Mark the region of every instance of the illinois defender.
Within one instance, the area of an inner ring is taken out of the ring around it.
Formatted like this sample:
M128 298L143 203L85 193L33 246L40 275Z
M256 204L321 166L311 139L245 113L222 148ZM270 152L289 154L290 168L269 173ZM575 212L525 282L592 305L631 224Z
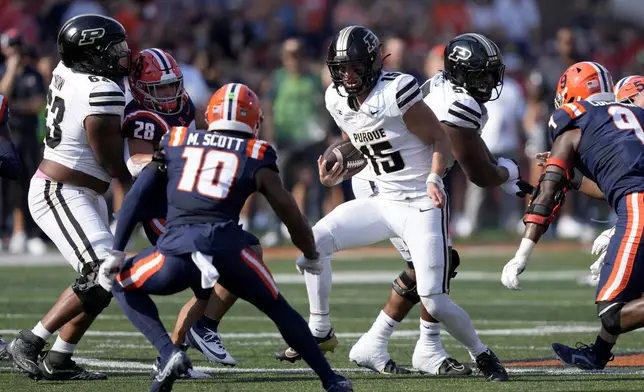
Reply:
M107 208L103 195L108 189L113 177L128 185L132 180L123 159L123 138L119 135L125 104L124 87L120 84L129 71L130 55L123 26L113 19L97 15L80 15L67 21L60 30L57 40L61 61L55 69L47 96L47 130L43 160L31 181L28 198L30 212L38 225L50 238L79 275L75 282L63 292L54 306L33 329L23 329L10 344L9 350L15 364L34 378L82 380L106 378L104 374L88 372L77 365L71 358L76 345L93 320L111 301L111 293L98 283L97 276L101 274L102 262L111 252L113 237L109 230ZM48 339L60 328L60 333L51 349L38 364L38 358Z
M338 207L313 227L323 269L321 276L305 275L309 295L310 313L309 327L325 350L333 349L337 343L329 319L329 296L332 277L330 263L332 253L340 250L367 245L389 238L400 237L408 247L416 273L418 296L429 313L442 322L453 336L466 346L487 378L501 381L507 379L507 374L498 359L477 337L468 315L449 298L447 291L449 267L447 263L447 213L443 208L447 203L442 181L451 153L449 137L430 108L422 102L422 93L413 77L402 73L383 73L380 42L373 32L362 26L350 26L336 34L329 48L327 63L334 83L327 90L325 98L327 109L341 129L346 133L353 144L369 159L368 174L373 179L378 190L378 196L353 200ZM277 358L296 357L298 353L290 347L277 353ZM324 167L327 162L320 162L321 178L329 175ZM339 170L337 164L330 175ZM299 263L306 262L301 257Z
M601 271L595 301L602 328L594 344L572 348L559 344L552 345L556 353L563 362L584 368L603 368L612 357L611 350L617 336L644 326L643 298L644 249L640 244L643 229L640 217L644 202L644 131L641 125L644 120L644 109L632 104L614 102L611 77L604 67L594 62L583 62L572 65L561 77L555 100L556 109L549 121L549 131L553 144L546 166L525 216L526 228L519 250L503 269L502 283L511 290L520 288L519 276L525 269L532 250L555 216L569 188L572 169L576 168L597 184L618 217L615 232L610 241Z
M151 160L154 151L158 149L161 137L173 127L186 127L190 130L195 130L195 106L183 86L183 77L182 72L176 61L169 53L157 48L141 50L133 60L132 71L128 79L133 99L125 108L125 119L121 131L126 141L125 159L132 175L136 177ZM217 326L223 315L236 299L218 284L215 289L215 295L208 301L194 297L188 301L180 313L172 337L175 345L182 345L185 341L203 353L210 361L233 366L237 363L224 347L217 331ZM165 222L167 207L164 197L148 205L137 214L152 245L156 244L158 238L165 230ZM188 377L193 378L199 376L199 372L191 371ZM124 250L125 244L114 249ZM201 319L195 321L201 315Z
M191 288L200 299L211 294L212 281L217 281L234 295L251 302L275 322L286 341L301 349L302 356L318 374L326 391L352 391L350 382L332 371L307 328L304 320L282 297L269 271L253 248L248 236L239 225L239 214L248 196L255 191L263 193L291 233L293 242L311 260L305 267L315 270L317 257L311 229L291 196L282 186L277 170L275 150L267 143L256 139L262 116L258 98L246 85L232 83L224 86L213 95L208 110L210 120L208 131L190 131L184 127L176 127L162 139L163 164L159 168L149 167L142 172L124 202L124 215L117 225L117 243L128 236L134 226L130 217L136 210L158 196L160 189L165 188L168 202L167 230L154 247L127 261L118 276L113 292L128 318L158 349L161 359L150 391L170 391L174 380L191 366L187 355L173 345L164 328L149 294L167 295Z

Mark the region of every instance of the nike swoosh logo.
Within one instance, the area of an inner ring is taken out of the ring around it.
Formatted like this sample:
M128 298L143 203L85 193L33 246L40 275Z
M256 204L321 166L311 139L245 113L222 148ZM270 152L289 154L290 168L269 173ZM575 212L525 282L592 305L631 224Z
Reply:
M43 365L45 369L45 371L49 374L53 374L53 371L48 367L47 362L48 361L43 361Z
M209 348L207 345L201 343L201 339L197 334L197 337L193 337L198 345L202 352L206 351L210 353L215 357L220 360L224 360L226 357L226 353L218 353ZM196 334L195 332L191 331L189 332L192 334ZM210 331L210 330L206 328L206 329Z
M429 208L427 209L421 209L418 211L422 212L425 212L430 210L433 208Z
M378 113L380 111L376 111L374 112L375 111L370 111L371 115L374 115Z
M394 326L387 322L385 323L390 326L392 329Z
M290 347L285 350L285 356L291 358L298 356L299 354L294 350Z
M170 359L161 372L156 375L155 379L159 382L163 382L169 375L172 369L175 362L179 360L180 360L180 353L175 353Z

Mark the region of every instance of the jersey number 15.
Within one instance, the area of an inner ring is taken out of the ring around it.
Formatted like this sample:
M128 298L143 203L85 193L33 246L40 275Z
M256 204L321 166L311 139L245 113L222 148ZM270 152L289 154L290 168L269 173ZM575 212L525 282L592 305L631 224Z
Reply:
M211 150L204 154L204 149L199 147L185 147L182 156L185 160L183 171L177 189L181 191L191 193L196 188L197 193L215 199L226 199L236 176L239 164L239 158L233 153L223 151Z

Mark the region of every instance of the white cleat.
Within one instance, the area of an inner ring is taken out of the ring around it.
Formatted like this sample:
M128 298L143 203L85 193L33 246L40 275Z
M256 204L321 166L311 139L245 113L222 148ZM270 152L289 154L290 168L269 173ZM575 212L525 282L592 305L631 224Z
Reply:
M407 369L399 368L389 355L386 344L377 344L365 333L354 345L350 351L349 355L349 359L357 364L358 366L367 368L375 372L383 374L406 374L410 372Z
M467 365L460 363L454 359L449 357L447 353L443 350L437 353L428 352L422 348L419 348L420 342L418 342L414 351L412 358L412 366L420 372L424 374L435 376L461 376L470 375L472 372L471 368Z
M210 362L219 363L228 366L235 366L237 362L228 352L224 346L218 333L208 328L202 327L197 323L190 329L186 335L186 344L196 349L206 356L206 357Z

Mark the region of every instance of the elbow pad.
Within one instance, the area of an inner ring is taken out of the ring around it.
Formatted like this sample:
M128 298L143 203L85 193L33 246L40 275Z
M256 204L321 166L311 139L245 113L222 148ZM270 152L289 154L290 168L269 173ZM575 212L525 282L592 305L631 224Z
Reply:
M532 194L530 203L527 209L523 222L526 223L532 223L542 225L548 227L550 223L554 220L565 199L565 195L568 190L570 182L566 176L560 173L550 172L544 172L541 176L538 184L534 189ZM541 186L543 181L548 181L555 182L557 189L554 195L553 201L553 205L549 206L545 204L535 203L535 201L541 190Z

